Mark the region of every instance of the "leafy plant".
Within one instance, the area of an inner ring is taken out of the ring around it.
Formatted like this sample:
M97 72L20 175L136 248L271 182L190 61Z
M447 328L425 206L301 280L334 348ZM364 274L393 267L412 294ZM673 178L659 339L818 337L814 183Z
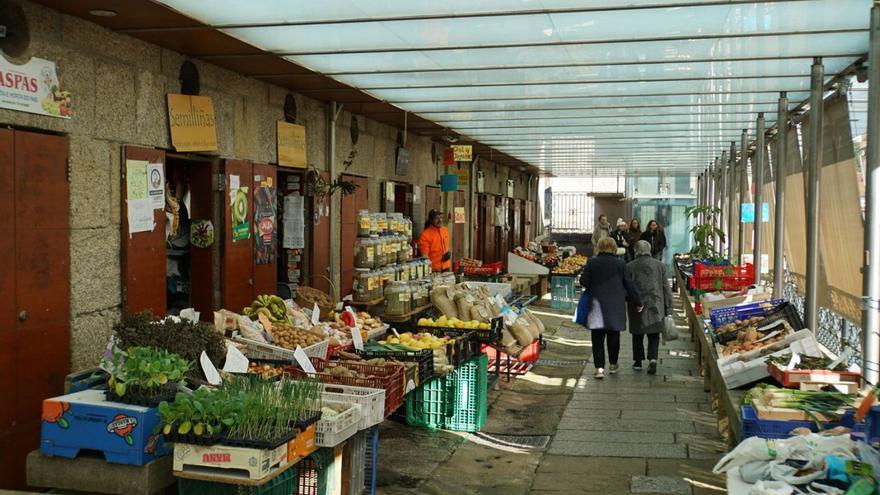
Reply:
M695 224L691 227L690 231L693 236L694 244L690 251L691 256L695 259L715 263L721 262L724 258L720 251L720 244L725 242L726 238L724 232L720 228L714 227L717 222L717 218L721 213L721 209L716 207L704 206L695 206L686 208L685 215L694 219ZM697 223L701 217L704 223ZM717 241L719 245L715 245Z
M178 383L185 386L184 374L192 367L192 363L175 354L154 348L144 347L132 347L126 350L115 347L110 358L102 358L102 365L109 373L108 385L114 391L117 396L122 397L129 393L135 393L148 398L157 395L170 384Z
M328 197L332 197L337 191L341 192L343 197L355 193L360 186L353 181L342 180L342 175L348 171L357 155L357 148L352 148L347 157L342 163L343 169L339 176L328 182L314 166L310 165L312 181L311 185L314 196L321 202Z
M198 437L206 433L212 436L219 436L225 428L232 426L241 408L240 400L222 393L205 388L200 388L189 394L178 392L173 403L163 402L159 404L158 412L163 425L163 434L171 434L175 427L178 434L185 435L191 432Z

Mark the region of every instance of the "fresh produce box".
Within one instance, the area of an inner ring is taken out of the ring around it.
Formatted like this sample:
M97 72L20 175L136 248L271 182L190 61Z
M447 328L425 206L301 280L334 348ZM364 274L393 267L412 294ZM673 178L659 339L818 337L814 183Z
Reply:
M717 353L722 359L728 356L737 355L767 348L774 348L775 344L783 340L787 335L791 335L794 331L787 322L779 321L769 325L759 327L750 323L739 330L719 335L715 345Z
M361 408L361 418L358 424L358 429L361 430L369 428L379 424L385 419L385 396L386 394L384 389L378 389L337 384L322 384L322 399L325 400L359 405Z
M171 445L165 442L161 434L156 433L159 424L158 409L107 401L103 390L87 389L78 392L43 400L40 450L44 455L71 458L77 457L81 450L100 451L108 462L133 465L143 465L157 458L171 453Z
M773 379L784 387L799 388L802 383L812 382L831 383L842 383L846 382L858 385L861 380L861 373L848 371L846 365L841 363L832 370L827 368L833 361L829 358L824 356L820 357L802 357L800 363L793 369L784 369L791 359L791 354L784 354L777 357L768 358L768 372Z
M576 254L562 260L557 267L553 269L552 274L557 275L575 275L579 273L588 260L586 256Z
M753 437L758 437L768 439L781 439L791 437L792 431L803 428L813 432L819 432L819 427L815 421L774 420L760 418L752 405L742 405L741 409L742 427L740 441ZM854 426L851 411L838 422L830 422L822 424L822 429L826 430L840 426L850 427Z
M390 350L389 346L394 347L393 343L384 345L372 342L365 342L363 351L355 351L356 354L362 358L368 360L379 358L390 360L406 362L414 362L417 366L417 371L414 382L415 387L424 383L434 375L434 353L432 349L427 349L411 351L407 350Z
M344 444L333 448L321 448L309 457L302 460L298 466L297 495L336 495L341 494L343 472L342 471L342 463Z
M294 354L295 346L294 349L289 349L275 345L260 342L238 336L233 339L235 342L239 342L247 346L245 353L249 358L261 360L283 360L291 363L295 362ZM303 348L303 349L308 356L322 359L326 359L328 352L328 347L329 343L327 339Z
M315 438L315 444L319 447L333 447L346 440L358 431L358 424L361 419L361 410L360 405L333 401L323 401L321 419L316 423Z
M751 318L763 316L767 311L787 301L783 299L770 300L717 308L710 310L710 320L712 325L716 330L726 325Z
M475 341L483 343L494 343L500 341L504 325L503 316L496 317L487 322L480 322L475 320L467 321L462 321L455 318L449 320L443 316L437 319L421 318L416 323L398 324L396 328L398 332L409 332L415 334L427 332L432 333L436 331L449 335L472 333Z
M310 359L316 371L315 377L321 382L327 384L336 384L367 388L380 389L385 390L385 418L392 413L402 404L403 396L403 366L391 364L383 366L371 365L350 361L327 361L319 358L311 357ZM310 375L298 367L289 366L284 369L294 378L306 378Z
M487 414L487 378L488 358L484 353L469 361L445 377L435 378L413 392L406 398L406 418L409 425L426 427L430 429L443 429L472 432L479 431L485 423Z
M98 368L94 368L83 371L69 374L65 377L65 394L73 393L92 388L106 388L108 376L107 373Z
M734 389L768 377L769 373L766 363L768 356L789 353L797 353L803 355L817 357L822 355L819 345L811 331L805 329L788 335L769 345L746 352L726 356L718 359L719 370L728 389Z
M397 335L393 334L387 335L385 340L381 340L376 343L390 348L419 350L428 349L432 350L434 358L434 374L444 374L449 371L449 367L457 367L475 355L479 352L479 343L475 340L473 332L456 329L449 330L436 327L424 327L423 331L419 333L404 332Z
M265 449L231 446L219 444L211 446L203 446L180 443L174 443L173 471L176 476L185 478L195 476L203 477L207 475L216 478L216 481L231 480L250 480L257 481L272 476L282 470L290 463L288 459L288 447L286 443L272 449Z

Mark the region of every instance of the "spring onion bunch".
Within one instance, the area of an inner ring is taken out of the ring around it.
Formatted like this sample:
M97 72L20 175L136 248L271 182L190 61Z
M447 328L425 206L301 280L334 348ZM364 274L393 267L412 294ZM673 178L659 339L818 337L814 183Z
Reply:
M224 386L223 391L232 401L241 401L241 410L229 431L228 437L243 440L274 440L283 437L291 432L296 422L303 421L320 409L321 403L321 392L320 383L315 379L297 380L286 378L276 382L263 380L257 375L250 374L235 377Z
M763 402L771 407L794 409L803 411L821 427L818 415L838 420L840 416L839 410L852 406L855 396L836 392L816 392L774 388L768 386L763 395Z

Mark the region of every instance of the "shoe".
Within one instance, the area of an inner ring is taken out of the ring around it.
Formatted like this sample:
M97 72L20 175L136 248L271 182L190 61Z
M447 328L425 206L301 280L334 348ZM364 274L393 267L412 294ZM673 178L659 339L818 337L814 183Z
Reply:
M642 364L639 360L639 362L635 362L632 366L632 369L636 371L642 371L643 367L642 368Z
M656 374L657 368L657 361L652 359L649 363L647 373L652 375Z
M618 372L619 368L620 367L616 364L611 364L609 367L609 374L615 374Z
M603 368L597 368L594 373L594 378L597 379L602 379L605 377L604 370Z

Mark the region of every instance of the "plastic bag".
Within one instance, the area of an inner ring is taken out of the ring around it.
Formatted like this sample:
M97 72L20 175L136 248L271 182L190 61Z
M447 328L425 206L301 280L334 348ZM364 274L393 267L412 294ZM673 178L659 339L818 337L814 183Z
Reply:
M748 495L792 495L795 489L785 482L771 481L758 481L751 489Z
M665 316L664 319L663 338L665 342L673 341L678 339L678 332L677 327L674 320L671 316Z

